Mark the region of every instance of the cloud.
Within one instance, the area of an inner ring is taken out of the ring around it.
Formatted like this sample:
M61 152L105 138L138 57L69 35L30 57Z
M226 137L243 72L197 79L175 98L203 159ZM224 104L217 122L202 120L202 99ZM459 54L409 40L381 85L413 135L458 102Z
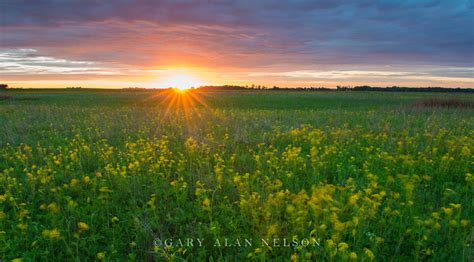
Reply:
M402 71L398 68L393 68L389 67L384 70L375 70L371 69L359 70L308 70L292 71L270 72L257 72L249 73L247 77L254 78L262 78L269 77L282 80L299 82L303 81L310 82L323 82L340 81L348 83L373 83L407 83L415 81L422 81L426 83L444 83L448 82L472 87L474 83L473 77L474 73L474 67L467 68L463 67L424 67L418 68L412 71Z
M38 55L34 49L15 49L13 50L0 50L0 69L3 75L22 75L26 74L35 75L62 74L76 74L74 75L83 74L106 75L116 74L117 73L104 67L97 66L95 62L83 61L75 61Z
M243 71L275 73L286 71L296 72L325 70L328 76L339 70L356 72L362 68L374 72L376 68L389 65L403 67L406 72L415 72L419 66L436 66L440 71L428 73L441 77L451 77L452 71L442 71L446 68L472 67L474 63L474 4L470 0L450 1L336 1L208 1L125 1L17 1L7 0L0 3L0 9L7 10L0 17L0 47L7 49L36 49L42 56L71 61L87 61L99 64L105 68L141 68L150 69L176 67L193 67L214 68L226 75ZM338 72L337 77L345 77Z

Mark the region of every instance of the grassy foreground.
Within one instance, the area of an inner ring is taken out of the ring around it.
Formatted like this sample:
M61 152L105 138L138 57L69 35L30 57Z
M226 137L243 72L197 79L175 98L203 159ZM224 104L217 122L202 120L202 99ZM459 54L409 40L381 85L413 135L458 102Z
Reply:
M0 101L0 261L7 261L18 258L26 260L212 260L258 260L411 261L415 260L468 261L473 259L474 179L474 113L472 109L449 109L415 108L410 106L420 99L440 96L440 94L419 93L254 91L232 92L173 92L70 90L23 91L1 92L9 98ZM441 94L445 96L474 100L473 95Z

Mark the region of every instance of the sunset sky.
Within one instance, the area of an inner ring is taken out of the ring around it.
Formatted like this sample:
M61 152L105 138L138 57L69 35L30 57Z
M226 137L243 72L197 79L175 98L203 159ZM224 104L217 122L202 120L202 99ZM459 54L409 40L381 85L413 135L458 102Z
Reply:
M0 0L0 82L15 87L64 87L73 86L110 88L131 87L167 87L171 85L219 85L223 84L281 86L320 86L333 87L337 85L418 86L474 87L474 2L470 0L434 1L340 1L334 0L312 1L65 1L42 1Z

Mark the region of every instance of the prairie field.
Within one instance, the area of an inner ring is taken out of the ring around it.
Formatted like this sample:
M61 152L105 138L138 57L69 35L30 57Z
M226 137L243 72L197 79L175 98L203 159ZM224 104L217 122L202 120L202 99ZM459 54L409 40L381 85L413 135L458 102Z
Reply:
M447 94L404 92L280 91L205 91L52 90L14 90L0 92L0 230L0 260L101 261L188 261L205 260L210 261L273 260L282 261L472 261L474 257L474 173L474 112L472 107L437 107L420 101L435 98L461 99L467 103L474 102L473 94Z

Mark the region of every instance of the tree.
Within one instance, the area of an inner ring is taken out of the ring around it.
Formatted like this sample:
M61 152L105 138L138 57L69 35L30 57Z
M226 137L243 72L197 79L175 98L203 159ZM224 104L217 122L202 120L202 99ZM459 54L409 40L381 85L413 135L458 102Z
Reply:
M8 85L6 84L0 84L0 90L4 90L8 88Z

